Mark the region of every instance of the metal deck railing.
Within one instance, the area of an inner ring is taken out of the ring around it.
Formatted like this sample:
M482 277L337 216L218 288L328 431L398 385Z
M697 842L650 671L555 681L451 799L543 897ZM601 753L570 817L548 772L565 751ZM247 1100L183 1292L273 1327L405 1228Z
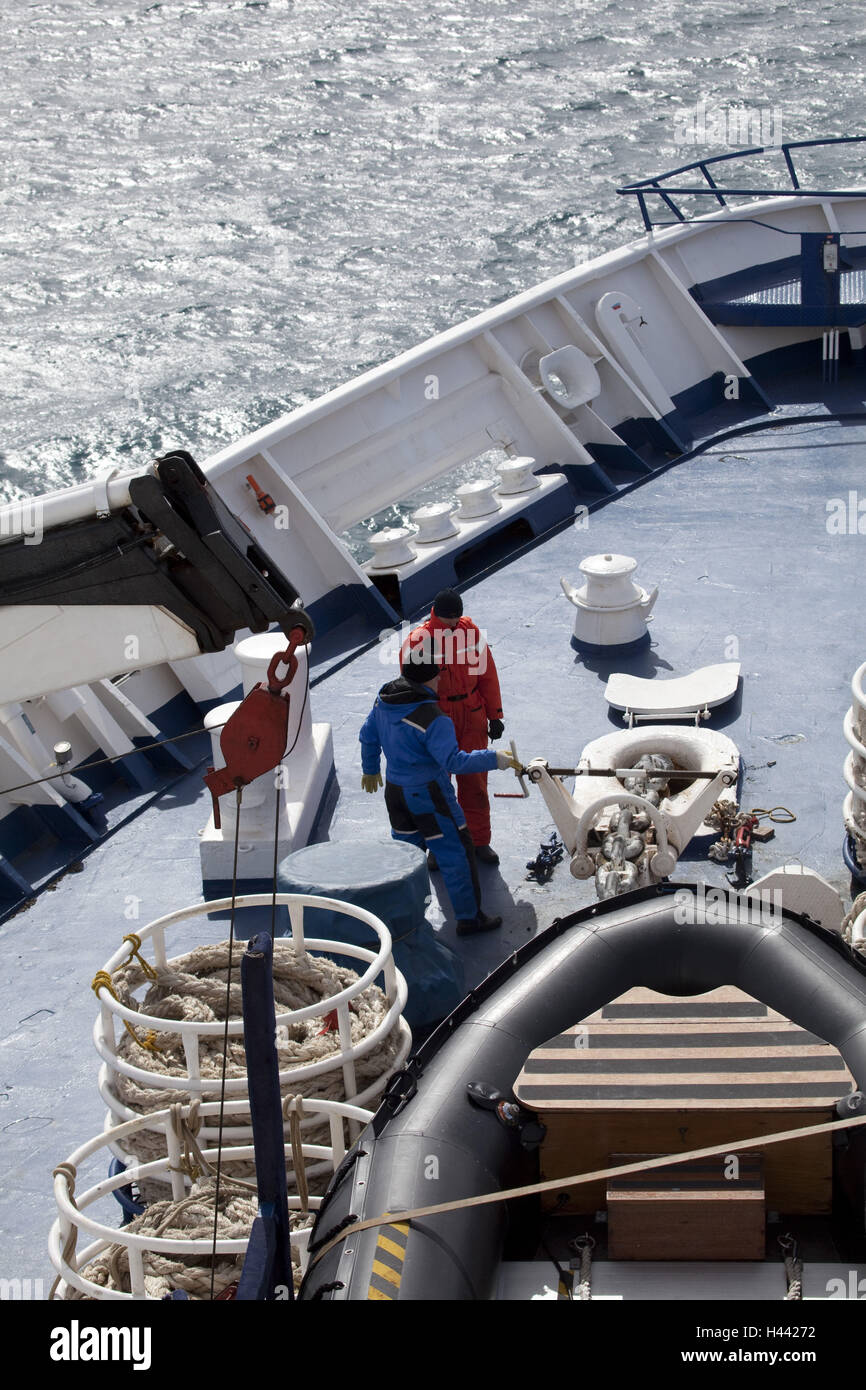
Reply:
M707 197L714 199L722 207L729 207L729 198L763 198L780 195L801 197L850 198L866 196L866 190L816 190L802 188L791 151L810 148L866 142L866 135L791 142L739 150L695 161L664 173L617 188L616 193L637 198L647 232L655 227L675 225L693 220L682 212L673 195ZM743 159L765 154L781 155L790 181L790 187L723 187L718 184L709 168L736 159ZM652 217L647 201L649 197L659 198L673 215L673 220L659 220ZM669 181L697 170L705 182L695 186L670 185Z

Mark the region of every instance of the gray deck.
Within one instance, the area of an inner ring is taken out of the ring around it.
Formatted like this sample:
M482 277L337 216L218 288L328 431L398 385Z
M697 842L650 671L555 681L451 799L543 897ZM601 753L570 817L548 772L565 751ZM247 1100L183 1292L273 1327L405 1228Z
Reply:
M841 855L845 715L853 672L866 656L862 626L863 538L829 534L826 504L861 486L866 428L828 424L747 437L670 470L590 516L588 531L569 529L469 588L465 609L486 632L501 678L507 731L524 759L543 755L555 766L575 761L586 742L623 724L602 698L612 668L663 677L732 658L742 661L743 697L716 712L711 724L735 739L745 764L742 807L786 805L798 816L795 824L778 826L775 841L755 848L754 876L791 859L818 871L847 896L849 880ZM0 1229L3 1233L0 1276L51 1280L44 1242L55 1214L50 1169L103 1126L103 1108L96 1089L97 1058L89 1039L96 1008L89 982L125 933L135 928L128 895L139 896L139 924L200 897L197 832L206 820L208 796L192 776L89 857L81 874L72 874L0 929L5 968L0 994L3 1071L0 1075ZM482 869L486 909L505 915L503 930L469 942L456 940L452 915L434 897L430 916L443 938L465 956L468 986L478 982L502 957L560 915L595 900L592 882L576 882L562 863L546 887L524 882L525 865L554 828L541 797L534 790L529 801L493 800L494 844L503 860L499 869ZM580 660L569 645L573 610L558 587L561 573L576 581L583 556L613 549L638 558L637 582L660 585L649 649L627 665ZM384 802L361 793L357 732L379 686L396 674L374 649L320 683L311 694L314 719L331 721L341 796L325 836L335 841L388 836ZM674 877L723 885L724 870L692 848ZM490 791L518 789L510 774L492 773Z

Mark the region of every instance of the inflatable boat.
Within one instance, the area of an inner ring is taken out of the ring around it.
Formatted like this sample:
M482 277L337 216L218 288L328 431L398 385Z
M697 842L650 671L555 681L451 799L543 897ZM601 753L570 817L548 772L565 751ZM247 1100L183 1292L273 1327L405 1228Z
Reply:
M678 1201L692 1238L702 1228L709 1232L701 1268L705 1296L728 1297L732 1258L753 1258L737 1264L742 1297L786 1297L784 1258L754 1259L754 1210L762 1160L783 1158L789 1190L796 1169L801 1209L826 1210L827 1224L846 1210L852 1251L863 1238L865 1128L857 1125L866 1108L866 966L840 938L801 915L697 885L668 884L601 903L561 919L499 966L440 1027L392 1083L377 1114L335 1176L314 1227L302 1300L490 1300L503 1295L503 1270L530 1265L533 1251L541 1249L539 1290L552 1280L562 1297L564 1268L544 1255L546 1214L538 1191L514 1195L514 1189L538 1188L550 1132L515 1089L529 1054L629 991L643 989L677 1002L729 987L764 1006L766 1030L757 1065L769 1068L760 1103L727 1110L713 1097L713 1143L718 1174L712 1168L713 1154L695 1158L701 1097L692 1095L689 1127L679 1125L679 1146L645 1176L662 1205L664 1172L677 1165L668 1207ZM637 1107L631 1132L618 1132L619 1155L606 1160L609 1209L616 1191L615 1168L632 1174L646 1145L648 1115L660 1116L658 1096L644 1111ZM640 1260L641 1248L671 1257L638 1230L627 1271L632 1282L645 1270L644 1298L656 1265ZM811 1054L818 1080L806 1079L807 1060L780 1052L779 1018L792 1022L794 1047ZM827 1202L826 1174L803 1138L788 1134L801 1129L826 1146L833 1197ZM585 1213L582 1185L562 1182L558 1209ZM601 1099L582 1114L584 1137L611 1119ZM684 1281L679 1296L693 1297L694 1263L665 1266ZM757 1238L771 1250L785 1234L770 1221ZM577 1134L572 1174L579 1178L586 1145ZM775 1280L776 1294L747 1291L751 1280ZM467 1200L505 1191L512 1197L466 1206ZM586 1063L592 1057L579 1032L574 1055ZM410 1215L445 1203L455 1209L432 1215ZM723 1217L726 1246L712 1259ZM728 1014L745 1018L743 1002L728 1007ZM690 1160L699 1177L682 1177ZM705 1003L704 1018L723 1016ZM816 1042L827 1049L823 1059L814 1056ZM625 1196L642 1195L638 1180ZM676 1100L681 1115L691 1102Z

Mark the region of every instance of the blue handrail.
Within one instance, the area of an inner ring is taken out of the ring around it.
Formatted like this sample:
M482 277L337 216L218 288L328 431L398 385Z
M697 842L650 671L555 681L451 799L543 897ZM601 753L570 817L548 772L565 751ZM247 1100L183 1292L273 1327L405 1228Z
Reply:
M737 150L695 161L652 177L630 183L616 190L617 194L637 197L647 231L656 226L669 226L675 223L653 219L647 206L647 196L659 197L680 224L692 220L683 215L672 194L712 197L721 207L728 207L728 197L765 197L782 194L798 197L852 198L866 196L866 190L808 190L801 187L791 151L805 148L866 142L866 136L847 136L782 143L778 145ZM782 154L790 181L790 188L738 188L720 187L709 171L709 166L767 153ZM705 182L699 186L670 185L668 181L693 171L699 171Z

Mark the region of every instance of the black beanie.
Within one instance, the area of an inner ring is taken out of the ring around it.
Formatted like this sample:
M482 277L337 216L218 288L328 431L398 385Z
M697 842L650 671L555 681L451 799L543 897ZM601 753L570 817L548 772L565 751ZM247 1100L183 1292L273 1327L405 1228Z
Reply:
M460 595L452 589L444 589L438 593L434 600L433 607L433 615L443 619L451 619L460 618L463 614L463 604Z
M438 676L441 671L440 665L429 659L425 644L411 649L404 657L401 663L401 675L407 680L416 684L427 684Z

